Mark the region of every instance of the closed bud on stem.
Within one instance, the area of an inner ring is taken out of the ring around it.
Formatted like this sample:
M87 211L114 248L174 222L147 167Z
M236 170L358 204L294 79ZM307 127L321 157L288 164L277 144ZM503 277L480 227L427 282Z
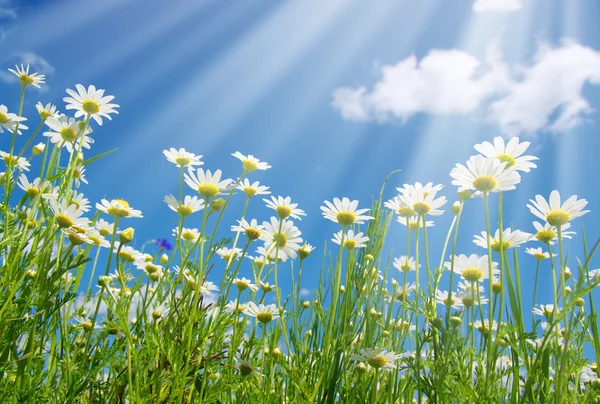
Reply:
M135 230L131 227L129 227L121 232L119 235L119 240L121 244L126 244L130 243L133 239Z
M162 254L159 261L161 262L159 263L163 265L166 264L169 260L169 258L167 254Z
M225 207L226 203L226 201L222 198L215 198L217 199L213 199L210 203L210 207L212 211L216 211L216 212L220 211Z

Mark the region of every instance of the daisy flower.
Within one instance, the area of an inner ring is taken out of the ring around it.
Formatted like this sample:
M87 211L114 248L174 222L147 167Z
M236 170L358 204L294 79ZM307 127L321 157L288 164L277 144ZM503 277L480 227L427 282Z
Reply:
M268 250L264 246L258 247L256 251L260 256L252 260L256 263L260 260L266 259L270 262L275 260L275 255L276 249L274 248ZM281 250L278 251L277 258L279 261L283 262L287 261L288 257L286 253Z
M181 216L186 217L205 208L204 200L199 198L195 196L185 196L183 201L184 202L180 204L178 199L171 195L167 195L164 199L170 209L176 212Z
M293 222L285 220L285 219L281 221L275 217L271 217L270 222L263 222L263 226L265 227L265 231L261 234L260 238L265 241L265 249L270 253L278 250L293 259L296 258L296 253L299 248L302 241L301 234L297 227L293 225ZM268 254L264 254L265 256L269 256Z
M488 304L488 299L482 294L484 289L481 285L478 288L473 287L472 284L467 284L460 282L459 285L460 290L455 294L460 300L465 307L469 308L475 305L479 305L480 301L482 305ZM480 291L478 293L477 289Z
M490 329L489 324L489 320L485 319L483 322L480 320L475 321L473 325L476 329L484 334L488 333ZM492 322L492 331L496 331L498 329L498 325L496 321L494 319Z
M248 199L256 195L265 195L270 194L269 187L260 185L258 181L252 183L246 178L237 185L237 189L241 191L245 194Z
M146 259L144 254L130 246L121 246L117 244L114 247L113 252L117 254L120 259L126 261L133 263L138 262L146 262L145 259Z
M143 217L140 210L136 210L130 207L128 203L124 200L120 199L112 199L110 202L106 199L102 199L101 202L96 204L97 209L114 217L119 218L131 217L132 218L141 218Z
M335 234L332 240L335 244L340 245L342 244L342 237L343 239L343 245L346 249L351 250L355 248L362 248L367 247L365 243L369 241L369 238L365 236L362 232L356 233L351 229L346 232L345 236L342 236L343 231L341 230Z
M109 242L97 229L93 228L87 231L86 236L90 243L91 244L100 247L102 247L107 248L111 246Z
M529 146L531 142L519 142L519 137L513 137L505 144L503 137L495 137L493 143L488 142L486 141L480 144L475 145L474 148L485 157L494 157L501 161L506 163L506 168L513 168L518 171L530 172L530 169L538 167L531 161L537 160L538 158L534 156L522 156Z
M395 196L395 197L385 202L384 201L384 206L398 214L401 217L411 217L416 213L412 206L408 205L402 200L400 196Z
M7 167L16 167L22 171L29 171L30 164L26 158L20 157L18 158L10 154L0 150L0 156L4 161Z
M194 153L188 152L183 148L177 149L171 148L168 150L163 150L163 154L167 157L168 161L175 164L181 168L186 167L199 166L205 164L200 160L202 157L202 155L195 155Z
M49 202L51 210L56 217L57 223L61 228L69 228L73 227L80 228L84 228L88 227L89 219L81 216L85 213L76 207L76 205L72 204L67 205L65 200L59 201L50 198Z
M416 268L416 262L414 258L412 257L402 256L393 260L393 266L398 270L404 272L414 271Z
M542 224L534 220L533 224L536 232L533 236L539 241L552 244L558 239L558 235L556 227L551 225L547 223ZM570 223L568 223L561 227L562 237L565 239L571 239L576 233L572 231L563 231L571 227Z
M479 191L484 193L506 191L515 189L515 185L520 182L520 174L513 168L506 169L507 162L502 162L494 157L484 157L480 155L470 157L465 166L457 163L450 173L450 175L453 179L452 184L457 186L464 190L466 189Z
M412 192L417 191L422 192L426 195L431 193L435 194L443 188L443 184L434 185L430 182L424 185L417 181L414 185L410 184L405 184L401 187L396 188L398 192L402 195Z
M242 251L242 249L238 248L231 249L227 247L220 247L216 252L220 257L227 261L231 259L234 261L241 255Z
M21 129L27 130L29 128L21 123L27 120L26 118L20 117L13 113L9 113L7 107L4 105L0 105L0 133L4 132L4 128L13 133L18 126L17 134L21 135Z
M361 349L360 354L352 354L350 358L353 361L366 362L371 367L377 370L390 371L396 369L396 365L393 362L401 358L401 355L393 352L389 352L384 349L371 348Z
M197 228L182 228L181 231L181 236L179 236L178 229L179 228L174 228L173 231L173 236L176 238L180 238L188 242L196 242L202 236Z
M241 303L239 303L236 301L229 301L225 306L225 311L231 313L238 314L238 315L243 313L245 309L246 305Z
M32 154L35 155L40 155L44 152L45 148L45 144L42 142L40 142L32 147Z
M527 254L531 255L537 259L539 261L543 260L544 259L550 258L550 254L547 252L543 251L541 247L537 247L539 248L526 248L525 251Z
M267 293L272 291L275 290L275 286L268 283L269 282L264 283L261 281L259 281L259 286L264 293Z
M367 212L371 209L357 209L359 201L358 200L350 201L350 198L343 197L341 201L338 197L333 199L333 203L328 201L324 201L326 206L321 206L322 213L325 218L334 222L338 223L343 226L350 226L355 223L362 224L367 220L372 220L374 217L363 214Z
M44 121L48 118L50 117L54 118L58 118L60 115L58 111L56 106L50 103L48 103L44 106L41 102L39 102L35 105L41 120Z
M242 376L259 375L260 370L259 368L254 366L251 361L241 359L240 357L236 357L236 361L239 371Z
M554 312L555 312L554 305L552 304L549 304L545 305L539 305L539 307L534 307L531 312L535 315L537 315L542 316L548 319L553 316ZM561 312L558 308L557 313Z
M16 70L8 68L8 70L19 78L20 83L24 87L31 85L38 88L41 88L40 85L45 83L45 75L37 73L29 73L29 65L24 66L22 63L20 67L15 65Z
M298 204L291 203L291 197L286 197L284 198L280 196L277 197L271 196L271 200L264 198L263 199L267 206L267 207L276 211L279 218L284 219L290 217L301 220L300 216L307 216L303 210L297 208Z
M445 306L449 304L452 308L456 309L460 309L464 307L464 305L457 294L453 292L451 300L449 297L449 291L442 291L438 289L436 291L436 299L438 303Z
M79 187L81 184L81 182L88 184L88 182L85 177L85 173L86 169L82 166L84 165L78 164L75 168L73 172L73 176L75 183L76 187Z
M404 285L397 285L391 295L390 297L386 296L388 301L403 301L407 300L410 295L416 288L416 283L409 283Z
M400 194L401 201L407 205L412 207L415 212L419 215L424 215L428 214L434 216L438 216L442 214L443 210L438 209L446 203L446 199L444 196L436 198L437 191L435 189L439 188L442 186L437 186L437 188L430 186L428 191L419 183L412 185L405 185L404 191Z
M198 192L201 196L207 199L212 198L220 194L223 189L224 191L232 181L231 179L227 179L221 180L222 173L221 170L216 170L213 175L210 170L203 171L200 167L195 174L193 168L189 168L187 174L184 174L184 178L187 185Z
M75 192L70 201L70 204L72 204L76 206L76 207L84 212L88 212L91 208L89 201L82 193Z
M240 278L235 278L233 281L239 291L241 292L249 288L252 292L256 292L258 290L258 286L255 284L253 284L251 280L247 279L244 277Z
M503 231L502 238L502 249L500 245L500 236L499 229L496 231L494 237L490 237L491 241L491 249L497 252L501 250L504 251L518 246L529 241L532 235L528 233L517 230L512 230L508 228ZM482 231L480 236L475 234L474 242L476 245L487 249L488 245L488 232Z
M19 180L17 184L30 198L33 198L44 192L43 191L50 185L47 181L43 181L39 178L35 178L31 183L24 174L19 175Z
M236 157L242 162L243 168L245 173L249 173L256 170L266 170L272 167L265 162L262 162L257 158L250 154L245 156L238 151L232 154L232 156Z
M298 254L301 260L302 260L308 257L310 254L310 253L316 248L311 245L307 243L305 243L299 248L298 253Z
M105 237L112 234L114 225L99 217L94 225L101 235Z
M275 319L279 318L279 310L275 304L264 305L262 303L258 305L251 301L246 303L246 306L244 312L245 314L256 318L261 324L266 324Z
M416 231L419 229L423 228L423 220L417 214L409 218L402 216L397 216L397 222L405 226L408 226L409 230ZM426 227L433 227L435 226L433 221L425 221Z
M70 89L65 90L71 97L64 97L63 101L67 103L66 110L76 110L74 117L78 118L82 116L89 116L95 120L101 127L102 123L102 116L111 120L110 113L118 114L115 108L119 108L119 105L110 103L114 98L114 96L104 96L105 89L97 89L91 84L86 91L84 85L78 84L76 86L77 92Z
M481 281L489 278L488 255L479 256L476 254L472 254L469 256L462 254L454 257L454 272L459 274L467 281L473 283ZM492 262L492 275L496 275L500 274L497 263ZM445 265L447 268L451 268L451 262L446 262Z
M78 136L83 129L82 126L83 122L81 122L63 115L58 118L51 117L46 120L45 123L52 131L44 132L43 136L49 137L51 143L63 145L71 154L78 144L85 148L90 149L90 144L94 143L94 140L86 135L92 132L92 129L88 126L85 130L83 137L78 140Z
M244 233L250 241L253 241L259 239L261 235L264 230L264 226L258 224L257 219L252 219L249 224L243 217L238 223L238 226L231 226L231 231L236 232Z
M535 200L530 200L531 204L526 205L534 215L554 226L562 226L567 224L571 220L580 217L590 211L582 209L589 203L584 199L577 199L577 195L573 195L561 204L561 198L558 190L553 190L548 201L540 195L536 195Z

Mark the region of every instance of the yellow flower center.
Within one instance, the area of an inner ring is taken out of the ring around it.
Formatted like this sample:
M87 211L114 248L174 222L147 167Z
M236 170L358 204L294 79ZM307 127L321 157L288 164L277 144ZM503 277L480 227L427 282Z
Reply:
M411 207L406 205L407 206L403 206L398 209L398 214L403 217L407 217L406 218L413 216L415 214L415 210Z
M502 162L506 162L505 169L509 169L508 168L513 166L516 162L514 157L505 153L504 153L497 156L495 157L498 159Z
M148 274L152 274L158 272L159 268L159 267L153 264L146 264L144 268Z
M243 187L243 191L248 198L250 198L254 196L258 191L259 190L253 187Z
M502 244L502 249L500 243L500 242L494 238L492 241L491 246L490 246L493 251L497 252L506 251L511 246L509 242L507 241L503 241Z
M256 162L249 160L243 160L242 163L244 171L247 173L254 171L258 169L258 165Z
M286 246L287 240L287 236L284 234L280 232L273 234L273 242L277 247L282 248Z
M34 82L34 78L31 76L24 73L19 76L20 82L23 86L27 86L33 83Z
M293 210L288 206L280 206L282 205L278 206L275 209L279 217L279 218L284 219L291 215Z
M69 217L62 213L57 215L57 221L58 225L62 228L68 228L72 226L73 226L74 222Z
M183 231L182 234L182 238L188 242L193 241L196 239L196 236L194 232L188 231Z
M96 114L100 111L100 106L98 102L94 100L87 100L82 103L82 108L86 113L91 115Z
M248 288L249 286L248 282L241 280L237 280L235 283L238 290L242 291Z
M416 232L419 228L420 226L418 221L413 221L409 220L408 223L408 225L409 229Z
M85 240L81 237L75 233L69 233L67 236L72 244L75 245L79 245L83 244Z
M86 320L82 322L82 327L84 331L89 332L93 329L93 325L92 324L89 320Z
M39 189L34 187L30 187L29 189L28 187L26 193L32 198L37 197L35 196L39 195L40 191Z
M250 227L245 229L245 235L251 240L255 240L259 238L261 234L262 233L258 230Z
M560 226L564 225L568 223L570 219L570 215L565 211L561 209L556 209L558 210L554 210L550 211L546 217L548 223L553 226Z
M549 242L553 240L556 236L556 232L552 229L545 229L547 230L542 230L537 232L536 235L536 239L542 242Z
M351 250L355 248L356 244L357 244L355 240L349 239L344 241L344 247L349 250Z
M474 267L472 268L467 268L463 270L462 275L464 279L470 282L475 282L479 281L482 277L484 273L478 268Z
M107 213L113 216L118 217L125 217L129 216L129 205L125 200L119 199L115 199L111 201L113 202L111 203L114 205L107 209Z
M177 213L181 215L182 216L188 216L193 213L193 212L192 208L186 205L180 205L177 209Z
M380 369L382 367L388 362L384 355L377 355L379 356L372 357L367 359L367 363L371 366L376 369Z
M214 184L200 184L197 189L198 193L202 196L208 199L214 197L219 194L219 188Z
M534 254L534 257L538 260L542 260L546 258L545 254L541 253L538 253Z
M336 216L336 219L340 225L344 226L348 226L353 224L356 218L356 216L353 212L347 211L339 211Z
M239 370L241 375L243 376L247 376L253 373L253 369L251 365L245 363L241 363L239 366Z
M472 307L474 303L474 301L473 297L467 296L465 296L461 298L463 305L468 308Z
M272 313L268 312L258 312L256 316L257 320L262 323L265 324L271 321L273 317Z
M9 166L18 165L18 161L16 157L11 155L7 155L3 157L3 159L5 162L7 166Z
M176 160L175 161L180 167L184 167L190 164L191 160L189 158L185 157L178 157L174 159Z
M402 266L400 267L403 272L407 272L412 270L412 266L408 263L404 263L400 265Z
M0 112L0 124L5 124L9 121L8 117L4 113Z
M74 129L70 127L66 127L61 129L59 133L60 133L61 138L65 141L72 142L77 138L77 134Z
M99 237L94 235L90 235L92 236L88 236L88 239L92 241L95 245L100 245L102 241L103 240Z
M134 256L130 253L126 251L120 251L119 254L119 258L120 258L125 261L132 262L136 261L135 260Z
M427 203L423 202L416 202L415 204L414 202L413 208L417 214L418 213L420 215L424 215L428 213L431 209L431 208Z
M111 230L108 228L101 228L100 230L99 228L99 233L103 236L105 237L111 234Z
M483 192L489 192L493 190L497 185L497 182L495 178L491 176L481 176L477 178L473 181L473 185L478 191Z

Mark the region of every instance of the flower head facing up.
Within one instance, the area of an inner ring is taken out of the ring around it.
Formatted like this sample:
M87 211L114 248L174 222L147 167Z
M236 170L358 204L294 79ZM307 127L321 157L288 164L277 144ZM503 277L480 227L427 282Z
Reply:
M476 254L472 254L469 256L462 254L454 257L454 271L462 276L467 281L473 283L489 278L489 272L488 257L487 255L479 256ZM498 264L492 261L492 275L496 275L500 273L499 269L497 268ZM446 262L445 266L450 269L452 268L452 262Z
M278 250L287 256L292 258L296 258L296 253L299 248L302 241L301 234L297 227L293 225L293 222L286 220L281 221L275 217L271 217L270 222L262 222L265 229L261 234L260 238L265 242L265 248L269 254L275 255L275 251Z
M279 310L275 304L264 305L262 303L258 305L251 301L246 303L244 313L249 316L254 317L262 324L266 324L275 319L279 318Z
M184 178L187 185L194 189L203 197L207 199L215 197L225 190L232 181L231 179L225 179L221 180L222 173L221 170L217 170L213 173L209 170L204 170L200 168L194 174L194 170L190 168L187 174L184 174Z
M243 169L245 173L249 173L258 170L266 170L272 167L265 162L262 162L257 158L250 154L246 156L242 154L239 151L232 154L232 156L237 157L242 163Z
M82 216L84 212L76 207L74 204L67 204L66 200L59 201L53 198L49 200L51 210L56 217L56 221L60 228L67 228L86 229L90 220Z
M270 194L269 187L260 185L258 181L251 183L246 177L238 184L237 189L241 191L245 194L248 199L256 195L266 195Z
M547 221L551 226L563 226L567 224L572 220L582 216L590 211L582 209L589 203L584 199L577 199L577 195L573 195L561 204L561 199L560 194L557 190L553 190L550 195L549 201L540 195L536 195L535 200L530 200L531 204L527 205L532 214L543 220Z
M6 129L10 132L14 132L18 125L17 134L21 135L21 129L28 129L28 127L22 124L22 122L28 120L13 113L9 113L7 107L4 105L0 105L0 134Z
M64 97L63 101L67 103L66 110L76 110L74 117L76 118L88 116L92 118L101 126L103 117L111 120L110 114L118 114L117 108L119 108L119 105L110 103L114 98L114 96L104 96L105 90L101 89L96 90L95 86L91 85L86 89L82 84L76 84L77 92L70 89L65 90L71 97Z
M200 160L202 157L202 155L195 155L194 153L188 152L183 148L177 149L171 148L168 150L163 150L163 153L169 162L171 162L181 168L186 167L199 166L205 164Z
M344 236L342 230L334 234L332 241L338 245L343 245L343 247L349 250L353 250L355 248L362 248L367 247L365 243L369 241L369 238L365 236L362 232L355 233L352 229L349 229Z
M33 73L29 73L30 66L21 64L20 68L16 64L15 69L7 69L12 73L18 77L20 82L23 87L26 87L32 84L34 87L41 88L40 85L45 83L45 75L37 73L38 72Z
M377 370L390 371L396 369L396 365L392 363L401 358L401 355L397 354L393 352L389 352L384 349L370 348L366 348L361 350L359 354L353 354L350 359L354 361L366 362L369 366Z
M530 172L530 169L538 167L531 161L537 160L538 158L534 156L522 156L529 146L531 142L520 142L518 137L511 138L506 144L502 137L496 137L493 144L486 141L480 144L475 145L474 148L485 157L497 158L501 162L506 163L506 169L513 168L518 171Z
M458 164L451 170L450 175L453 179L452 184L458 186L463 190L465 189L479 191L484 193L506 191L515 189L516 184L520 183L520 174L513 168L506 169L507 164L494 157L484 157L480 155L470 157L466 165Z
M291 217L296 219L301 220L301 216L307 216L303 210L297 208L298 204L292 203L290 197L286 197L284 198L280 196L277 197L271 196L271 200L264 198L263 199L267 207L276 211L279 218L284 219Z
M140 210L136 210L130 207L127 201L120 199L113 199L109 201L105 199L102 199L101 202L96 204L96 208L101 211L110 215L116 218L123 218L127 217L136 218L141 218L143 217Z
M167 195L164 199L170 209L176 212L181 216L186 217L205 208L205 204L204 200L199 198L195 196L185 196L182 203L178 202L180 201L172 195Z
M493 238L490 235L490 248L494 251L499 252L508 250L508 249L516 247L530 240L531 234L518 230L514 230L507 228L502 232L502 245L500 245L500 233L498 228ZM488 234L484 231L479 235L475 235L474 242L477 245L484 248L488 248Z
M415 185L405 184L404 188L398 188L401 192L400 197L401 201L406 205L412 207L416 214L420 216L428 215L436 216L440 215L444 212L438 208L442 207L446 202L446 198L443 196L436 199L437 191L442 188L442 185L433 186L432 183L428 183L424 188L421 183L417 182Z
M366 221L374 219L374 217L363 214L369 211L369 209L358 209L359 200L349 201L351 200L345 197L340 200L339 198L334 198L333 203L328 201L324 201L326 206L321 206L322 213L325 218L334 222L338 223L343 226L350 226L355 223L362 224Z

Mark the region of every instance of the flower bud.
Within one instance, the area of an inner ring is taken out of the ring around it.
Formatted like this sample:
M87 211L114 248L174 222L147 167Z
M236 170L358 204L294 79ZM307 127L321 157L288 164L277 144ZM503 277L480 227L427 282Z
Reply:
M130 243L133 240L134 236L134 230L131 226L121 232L119 235L119 240L122 245Z
M458 327L462 324L462 320L460 317L456 316L452 316L451 318L450 316L450 322L454 327Z
M471 199L471 192L469 189L465 189L463 190L459 190L457 193L458 198L462 201L466 201L470 199Z
M575 304L579 307L583 307L585 305L585 301L582 297L578 298L575 302Z
M373 262L374 258L371 254L366 254L364 257L365 262Z
M344 285L340 285L340 291L341 293L345 293L346 290Z
M457 201L452 205L451 210L454 215L458 215L461 211L462 207L462 204L461 203Z
M302 302L302 306L304 309L308 309L310 306L310 302L308 301L304 301Z
M217 199L213 199L210 203L210 207L212 211L216 211L216 212L220 211L225 207L226 203L226 201L222 198L215 198Z
M111 283L112 279L110 276L100 276L98 280L98 285L104 288L108 287Z
M32 153L34 156L39 155L43 153L45 148L45 144L44 143L40 143L38 144L33 146L32 149Z
M169 258L167 254L162 254L160 258L160 264L164 265L165 264L169 261Z
M359 374L363 374L367 372L367 369L365 364L361 362L360 362L355 365L355 369Z

